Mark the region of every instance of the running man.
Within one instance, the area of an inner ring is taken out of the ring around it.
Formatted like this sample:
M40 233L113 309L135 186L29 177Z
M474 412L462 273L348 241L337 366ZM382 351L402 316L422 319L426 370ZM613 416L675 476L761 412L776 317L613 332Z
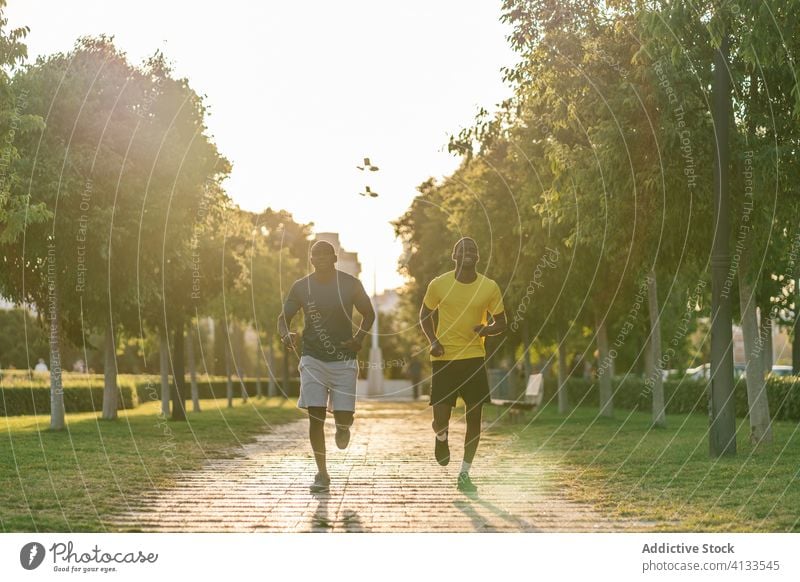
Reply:
M491 399L485 364L484 337L501 334L507 328L501 292L497 283L476 271L479 254L477 244L473 239L466 237L459 240L453 248L452 258L455 262L455 269L437 277L429 283L420 312L420 324L430 343L432 370L431 404L433 409L433 429L435 433L435 458L444 467L450 460L448 433L451 412L459 395L464 400L466 408L466 430L463 460L457 482L459 491L471 493L478 491L468 475L480 440L482 405Z
M329 491L330 479L327 471L324 426L327 408L333 411L336 427L336 443L339 450L347 447L354 415L358 369L357 354L375 317L371 302L360 281L356 278L335 268L337 258L334 247L326 241L318 241L311 247L311 260L314 272L296 281L291 287L278 320L278 330L283 343L296 351L296 333L290 331L291 321L298 311L303 310L305 323L302 338L302 354L299 365L301 385L298 407L307 409L309 417L309 437L318 471L309 491L316 493ZM361 322L354 335L352 316L354 306L361 315Z

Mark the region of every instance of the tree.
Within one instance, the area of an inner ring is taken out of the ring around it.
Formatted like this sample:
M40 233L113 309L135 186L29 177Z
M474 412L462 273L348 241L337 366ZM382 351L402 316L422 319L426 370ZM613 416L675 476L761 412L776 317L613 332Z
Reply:
M75 291L81 284L80 239L81 195L87 192L87 177L80 169L86 167L87 143L95 142L103 127L99 122L79 127L81 106L86 100L86 62L79 57L74 64L75 74L65 75L72 63L69 55L57 54L18 72L13 79L13 91L27 96L29 111L45 115L43 124L30 127L31 131L20 132L13 170L17 178L11 180L11 200L22 200L33 209L26 223L21 223L12 215L6 215L3 255L9 267L5 272L3 293L18 302L33 305L49 323L51 395L51 429L64 429L61 341L65 337L78 345L81 340L81 307ZM75 147L69 150L70 136L75 142ZM90 110L97 104L91 102L87 104Z
M116 419L118 403L116 348L117 332L134 329L138 325L135 271L128 267L137 261L136 246L129 243L138 228L144 228L137 209L142 206L150 173L147 163L152 154L140 136L147 124L145 101L152 89L147 76L132 66L107 37L80 39L71 53L42 58L17 76L15 82L22 90L32 93L31 108L45 118L46 126L36 139L27 141L24 161L31 176L28 186L54 216L48 232L36 225L28 226L26 241L59 240L48 249L48 260L54 273L52 306L62 314L62 324L71 343L91 348L90 337L93 330L99 331L103 338L105 388L102 418ZM28 245L29 251L44 253L44 248Z
M8 310L0 310L0 328L3 332L0 336L0 370L6 368L31 369L38 358L46 356L48 349L48 340L47 336L34 316L25 309L16 308ZM24 342L19 338L25 338Z
M198 315L201 308L217 294L222 281L219 227L228 199L220 183L230 171L230 163L220 155L207 133L205 122L207 111L202 98L193 91L186 79L175 79L163 55L157 53L145 63L144 73L151 82L143 128L138 132L141 146L149 153L146 192L139 214L143 219L138 230L137 261L137 295L139 299L140 320L159 330L162 338L162 364L169 364L176 388L171 395L173 420L185 420L183 341L186 321ZM162 400L166 414L167 392L162 384ZM170 351L165 344L171 335L175 346ZM162 369L162 383L166 378L166 370ZM181 350L180 358L175 351L179 346Z
M0 0L0 132L5 137L0 158L0 253L3 263L0 273L0 294L18 304L36 305L40 314L46 313L47 265L41 254L28 259L20 250L24 249L27 230L31 225L41 225L53 217L45 203L33 199L23 184L27 176L18 144L43 128L42 118L30 113L28 108L31 95L27 89L18 87L10 76L18 71L27 55L27 49L23 41L29 31L27 27L8 29L5 13L6 1ZM51 430L62 430L65 424L59 350L60 332L57 304L55 302L49 318L51 398ZM25 274L35 276L29 278L29 285L25 284ZM56 288L54 283L52 288L55 294Z

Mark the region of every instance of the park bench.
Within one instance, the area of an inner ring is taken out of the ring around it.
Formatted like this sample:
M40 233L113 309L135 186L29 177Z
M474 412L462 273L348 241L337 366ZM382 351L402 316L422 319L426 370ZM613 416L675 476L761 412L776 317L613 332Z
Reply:
M491 404L495 406L497 412L496 419L505 415L511 423L518 421L521 413L535 409L541 406L544 394L542 374L531 374L528 378L524 392L518 395L514 393L512 384L506 374L500 377L495 373L491 387Z

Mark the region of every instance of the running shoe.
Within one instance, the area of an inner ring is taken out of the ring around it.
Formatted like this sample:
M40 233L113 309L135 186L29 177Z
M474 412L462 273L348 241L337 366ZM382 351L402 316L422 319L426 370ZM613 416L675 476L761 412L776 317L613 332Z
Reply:
M350 427L341 427L337 426L335 436L335 440L336 444L339 449L344 449L348 446L350 439Z
M320 473L316 473L315 479L313 483L309 488L310 492L315 493L319 493L328 492L330 488L330 477L327 475L323 475Z
M457 486L458 490L465 493L473 493L477 492L477 488L471 480L468 473L464 472L460 472L458 477Z
M449 442L447 438L445 440L441 440L437 437L435 437L435 457L437 461L441 466L445 466L449 464L450 458ZM445 435L447 436L447 431L445 431Z

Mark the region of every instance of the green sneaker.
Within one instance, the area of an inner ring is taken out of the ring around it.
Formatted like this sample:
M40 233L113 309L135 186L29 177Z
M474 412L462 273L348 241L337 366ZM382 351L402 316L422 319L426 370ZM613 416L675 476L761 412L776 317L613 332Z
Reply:
M457 485L457 489L462 492L467 493L473 493L477 492L477 488L471 480L468 473L464 472L460 472L458 478Z
M321 473L317 473L314 480L313 484L309 486L309 490L313 493L321 493L328 492L330 488L330 479L329 475L322 475Z

